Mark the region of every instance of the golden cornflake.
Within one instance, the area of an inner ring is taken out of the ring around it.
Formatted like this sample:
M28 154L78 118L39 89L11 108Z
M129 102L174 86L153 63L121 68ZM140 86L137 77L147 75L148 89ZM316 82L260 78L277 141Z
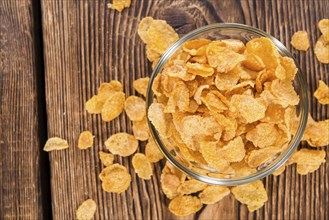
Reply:
M329 42L329 19L323 19L319 21L318 26L320 30L323 35L325 41L328 42Z
M101 161L105 166L109 166L113 164L114 160L114 155L110 153L106 153L102 151L99 151L99 156Z
M282 165L282 166L275 170L272 174L272 175L277 176L281 175L285 170L285 164Z
M228 90L230 89L237 84L240 78L239 72L239 69L235 68L234 69L226 73L220 73L216 74L215 81L215 85L218 89L219 90Z
M99 176L99 177L102 182L102 188L107 192L113 192L120 193L126 191L130 185L131 180L131 176L130 175L125 167L119 164L113 164L103 169Z
M163 172L161 175L161 186L162 190L166 196L170 199L172 199L179 195L179 194L177 191L178 187L180 186L181 182L177 176L173 174Z
M194 56L195 55L197 54L197 50L201 47L206 45L210 43L211 41L207 39L194 39L196 40L192 40L185 42L182 46L183 50Z
M222 158L221 159L221 155L218 154L217 143L215 142L202 142L200 145L200 149L199 149L202 154L202 155L208 164L209 166L214 168L219 172L223 171L224 170L229 166L229 162Z
M107 4L107 7L111 9L114 9L120 12L125 8L131 7L130 6L131 4L131 0L113 0L112 4L110 3Z
M85 105L85 108L88 113L93 114L97 114L101 113L103 105L104 105L104 103L100 101L97 95L95 95L87 101Z
M112 80L108 83L102 83L99 88L97 96L99 101L105 103L105 102L113 93L118 92L123 92L123 88L122 83L116 80Z
M202 208L202 204L199 198L195 196L179 196L170 201L169 206L169 211L178 216L186 216L195 213L201 209Z
M133 133L134 135L137 140L144 141L148 140L150 136L149 131L149 129L146 118L145 116L141 121L133 121L133 127L132 125Z
M146 114L146 110L145 112L146 106L145 102L142 98L135 96L129 96L126 100L124 106L125 111L131 121L141 121L144 117Z
M51 137L53 138L49 138L45 144L45 145L43 149L43 150L47 152L55 150L60 150L68 148L69 146L68 147L68 142L66 140L56 137Z
M262 60L265 65L266 68L269 69L276 68L279 62L278 60L279 56L279 53L277 49L270 39L262 37L260 38L255 38L249 41L246 45L246 51L253 54L257 56Z
M186 194L191 194L196 192L201 191L207 187L207 184L194 179L191 179L184 182L179 186L177 191L178 193L183 195Z
M247 68L254 71L260 71L264 69L265 68L265 64L263 62L261 58L254 54L249 52L245 51L244 56L245 56L245 60L243 60L242 64Z
M102 120L105 121L110 121L120 115L123 110L124 106L125 98L125 94L122 92L115 92L108 98L104 104L101 112Z
M320 147L325 146L329 144L329 119L323 121L315 122L311 116L310 114L309 114L307 123L306 128L302 137L302 140L306 140L310 146L315 147Z
M255 150L251 151L248 155L247 160L248 165L252 168L256 168L261 165L268 161L278 154L281 150L280 148L272 147L267 147L267 148Z
M153 61L159 58L166 50L170 46L174 43L179 39L178 35L173 28L169 25L163 20L155 20L150 17L146 17L141 20L138 29L138 33L142 40L146 45L146 50L147 56L150 61Z
M85 131L81 133L78 140L78 148L82 149L86 149L91 147L93 146L94 138L94 137L90 131Z
M105 145L106 147L112 154L122 156L122 157L129 156L135 152L137 150L138 146L138 140L132 135L125 133L118 133L113 135L105 141Z
M144 77L146 78L141 78L134 81L133 83L133 87L137 92L145 97L146 97L148 85L149 83L149 77Z
M151 179L152 173L153 175L152 167L151 163L148 160L145 155L140 153L136 153L133 157L132 160L132 164L135 170L135 171L140 178L148 180Z
M189 63L186 63L187 70L189 73L205 77L210 76L214 73L214 69L210 66L207 64L193 63L187 62Z
M263 118L265 115L266 107L253 97L249 95L233 95L231 99L231 102L230 111L239 113L246 121L247 123L251 123Z
M271 88L273 95L277 97L280 103L283 107L286 107L290 105L297 105L299 102L299 97L294 89L294 88L291 81L281 81L278 79L272 81Z
M242 203L247 205L249 211L251 212L261 208L268 199L263 183L259 180L257 180L257 181L246 184L240 185L232 188L231 191L235 198Z
M319 84L317 89L314 93L314 97L318 100L319 103L324 105L329 104L329 87L321 80L319 80Z
M152 137L148 142L145 147L145 153L146 157L151 163L155 163L164 158L164 156L160 151L158 147Z
M152 103L148 111L148 117L149 119L152 123L161 136L165 138L170 137L171 133L171 132L168 125L171 120L171 115L164 112L165 106L164 108L163 104L157 103Z
M326 64L328 64L329 62L329 43L325 41L324 37L322 34L319 39L317 41L315 45L314 52L319 62Z
M218 150L218 155L219 155L225 160L229 162L238 162L242 160L245 156L246 150L245 152L244 144L241 137L239 136L232 140L226 145Z
M246 139L252 142L256 147L263 148L274 146L280 134L276 127L276 125L271 123L260 123L253 129L249 131L246 135Z
M285 70L285 80L292 80L294 79L296 74L298 70L293 59L289 57L280 57L280 64Z
M201 201L201 203L206 204L214 204L222 199L226 196L230 194L230 191L228 187L223 186L209 185L198 195Z
M297 173L304 175L311 173L318 169L319 169L320 165L325 162L326 151L322 150L316 150L302 149L294 153L290 160L294 163L297 163Z
M295 49L303 51L307 51L310 45L308 35L306 31L297 31L299 32L295 32L292 37L291 42L292 45Z
M95 200L89 199L85 201L79 206L79 207L76 212L76 216L77 220L92 220L96 211L97 207Z

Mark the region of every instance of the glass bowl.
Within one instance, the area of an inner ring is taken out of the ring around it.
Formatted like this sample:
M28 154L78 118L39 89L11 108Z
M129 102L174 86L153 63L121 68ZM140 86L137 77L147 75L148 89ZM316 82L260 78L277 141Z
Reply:
M227 174L218 173L212 168L196 163L187 163L185 159L180 153L178 148L174 146L174 143L160 137L155 128L149 120L148 122L151 133L160 150L164 154L168 161L187 175L198 180L211 184L230 186L243 184L257 180L266 177L277 169L287 161L295 149L299 144L305 128L307 120L308 107L307 92L307 86L303 75L296 61L292 55L281 42L268 34L258 29L246 25L231 23L219 23L217 24L207 25L193 31L181 38L164 53L156 66L151 76L146 100L146 113L153 102L155 97L151 88L155 78L162 70L165 63L178 49L180 49L183 43L192 39L205 38L212 40L233 39L237 39L246 43L254 38L261 37L267 37L273 42L282 56L286 56L293 59L298 69L293 85L300 99L299 103L296 107L296 114L298 118L298 129L282 152L274 157L270 160L258 167L256 173L250 174L246 176L237 177ZM212 174L219 174L218 177L210 177L215 175L209 175Z

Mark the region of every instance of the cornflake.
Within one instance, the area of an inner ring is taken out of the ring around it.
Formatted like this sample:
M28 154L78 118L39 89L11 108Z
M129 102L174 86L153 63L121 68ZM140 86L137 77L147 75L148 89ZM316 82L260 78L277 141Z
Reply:
M109 166L113 164L114 160L114 155L110 153L106 153L102 151L99 151L99 156L101 161L105 166Z
M107 122L112 120L121 114L122 110L123 111L125 99L125 94L122 92L115 92L107 99L102 108L101 114L102 118L103 121L107 121Z
M113 192L120 193L125 191L130 185L131 180L131 176L130 175L125 167L119 164L113 164L103 169L99 176L99 177L102 182L102 187L105 191L109 192Z
M149 83L149 77L144 77L146 78L141 78L134 81L133 83L133 87L137 92L145 97L146 97L148 85Z
M135 170L135 171L140 178L148 180L152 178L151 177L153 173L151 164L147 159L145 155L140 153L136 153L133 157L132 160L132 164Z
M222 199L226 196L230 194L230 191L228 187L223 186L209 185L200 193L199 194L198 196L203 204L214 204Z
M291 42L292 45L295 49L303 51L307 51L309 47L310 46L309 41L308 35L306 31L297 31L299 32L295 32L292 37Z
M141 121L133 121L133 127L132 125L133 133L134 135L137 140L144 141L148 140L150 136L149 133L149 129L146 118L145 116Z
M65 149L69 147L68 144L69 143L65 140L57 137L51 137L53 138L49 138L45 144L44 148L42 149L47 152L55 150L61 150Z
M321 80L319 80L319 84L317 89L314 93L314 97L318 100L319 103L324 105L329 104L329 87Z
M160 151L158 147L153 139L154 138L150 138L148 142L145 147L145 153L146 157L151 163L155 163L159 161L164 158L164 156Z
M131 121L141 121L144 117L146 113L145 110L145 102L142 98L135 96L129 96L126 100L124 106L125 111Z
M252 212L258 209L264 205L264 204L268 199L266 191L263 184L260 180L257 180L257 181L237 186L232 188L231 191L235 198L242 203L247 205L249 211Z
M195 213L201 209L202 208L202 204L199 198L195 196L179 196L170 201L169 206L169 210L174 214L178 216L186 216Z
M319 39L317 41L315 45L314 52L318 61L322 63L327 64L329 63L329 43L325 41L325 39L323 35L321 35Z
M91 199L87 199L89 200L84 201L79 207L76 212L76 216L77 220L89 220L93 219L95 213L97 208L96 202L93 200Z
M131 4L131 0L113 0L112 4L110 3L107 4L107 7L111 9L114 9L120 12L125 8L131 7L130 6Z
M94 137L90 131L85 131L81 133L78 140L78 148L82 149L86 149L92 147L94 141Z
M178 187L177 192L182 195L187 194L191 194L196 192L201 191L207 187L207 184L194 179L191 179L184 182Z
M137 149L138 147L138 140L132 135L125 133L118 133L113 135L105 141L105 145L106 147L112 154L121 156L123 157L132 155Z
M155 20L150 17L144 17L139 24L138 31L139 36L146 45L146 52L147 56L150 61L154 61L158 59L166 50L170 46L174 43L179 39L178 35L171 26L166 23L166 21L160 20Z
M309 173L311 173L318 169L319 169L320 165L325 162L325 158L326 152L323 150L317 150L301 149L293 154L290 160L293 163L297 163L297 172L301 175L305 175Z
M329 19L323 19L319 21L318 26L320 30L323 35L325 41L328 42L329 42Z
M247 162L250 167L252 168L256 168L271 159L281 151L281 149L280 148L272 147L268 147L263 149L254 150L250 152L247 158Z
M317 122L313 120L313 119L310 114L309 114L307 123L306 128L302 137L302 141L303 140L307 141L310 146L315 147L320 147L325 146L329 144L329 119L322 121Z

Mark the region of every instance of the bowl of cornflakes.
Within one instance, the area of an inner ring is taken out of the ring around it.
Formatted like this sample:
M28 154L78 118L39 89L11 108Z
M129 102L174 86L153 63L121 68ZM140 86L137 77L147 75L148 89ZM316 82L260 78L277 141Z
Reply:
M168 161L184 173L197 180L211 184L230 186L248 183L265 177L270 174L283 172L284 168L283 164L289 163L288 159L299 144L306 125L308 108L307 99L307 86L302 73L292 55L280 41L260 30L246 25L229 23L220 23L202 27L182 37L164 53L157 63L150 79L146 101L148 122L153 138Z

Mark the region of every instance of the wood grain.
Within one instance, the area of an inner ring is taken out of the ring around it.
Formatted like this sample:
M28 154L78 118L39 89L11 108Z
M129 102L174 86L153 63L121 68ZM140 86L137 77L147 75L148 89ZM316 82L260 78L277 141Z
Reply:
M42 148L41 144L46 138L45 126L42 125L43 119L43 115L37 101L43 99L38 86L43 87L41 73L42 75L42 54L40 54L40 36L35 36L38 30L37 19L36 5L30 0L18 1L4 0L0 2L0 29L1 33L0 38L0 187L0 219L41 219L44 217L51 216L48 206L50 198L50 192L45 192L47 182L49 178L47 175L49 167L45 161L47 154L41 153ZM41 166L43 170L41 173Z
M329 83L328 66L319 63L314 57L313 46L320 35L316 25L319 20L329 14L328 1L290 0L273 1L247 0L235 1L231 0L211 1L150 1L146 0L132 1L132 6L120 13L107 9L105 1L42 1L43 26L48 132L48 136L59 136L68 140L71 148L64 151L50 153L52 202L53 219L72 219L79 204L88 198L94 199L98 205L95 219L177 219L167 209L168 202L160 189L159 175L162 167L158 164L154 166L155 174L149 182L138 179L131 168L131 158L122 158L116 157L115 161L127 167L132 175L132 186L121 195L106 193L101 189L101 184L97 177L102 168L98 155L98 150L105 150L104 142L110 135L120 131L132 132L130 123L125 114L121 115L111 123L103 123L99 116L89 115L84 111L84 104L96 91L101 82L116 79L124 83L126 95L134 94L131 82L135 79L152 74L145 55L145 47L136 33L139 20L146 16L167 20L180 34L184 34L200 26L217 22L234 22L243 23L262 29L280 40L294 53L307 79L311 95L316 88L319 78ZM205 207L198 213L184 219L326 219L329 214L328 208L329 196L329 166L327 162L316 172L307 176L296 175L295 167L289 167L285 173L278 177L270 176L264 180L269 197L265 207L250 214L244 205L240 205L231 195L215 205ZM305 28L310 33L311 49L305 53L292 49L289 44L290 38L294 32ZM91 130L95 136L95 146L91 149L83 151L76 148L78 134L84 130ZM310 94L310 107L312 115L318 120L329 118L328 107L320 106ZM144 151L142 145L140 151Z

